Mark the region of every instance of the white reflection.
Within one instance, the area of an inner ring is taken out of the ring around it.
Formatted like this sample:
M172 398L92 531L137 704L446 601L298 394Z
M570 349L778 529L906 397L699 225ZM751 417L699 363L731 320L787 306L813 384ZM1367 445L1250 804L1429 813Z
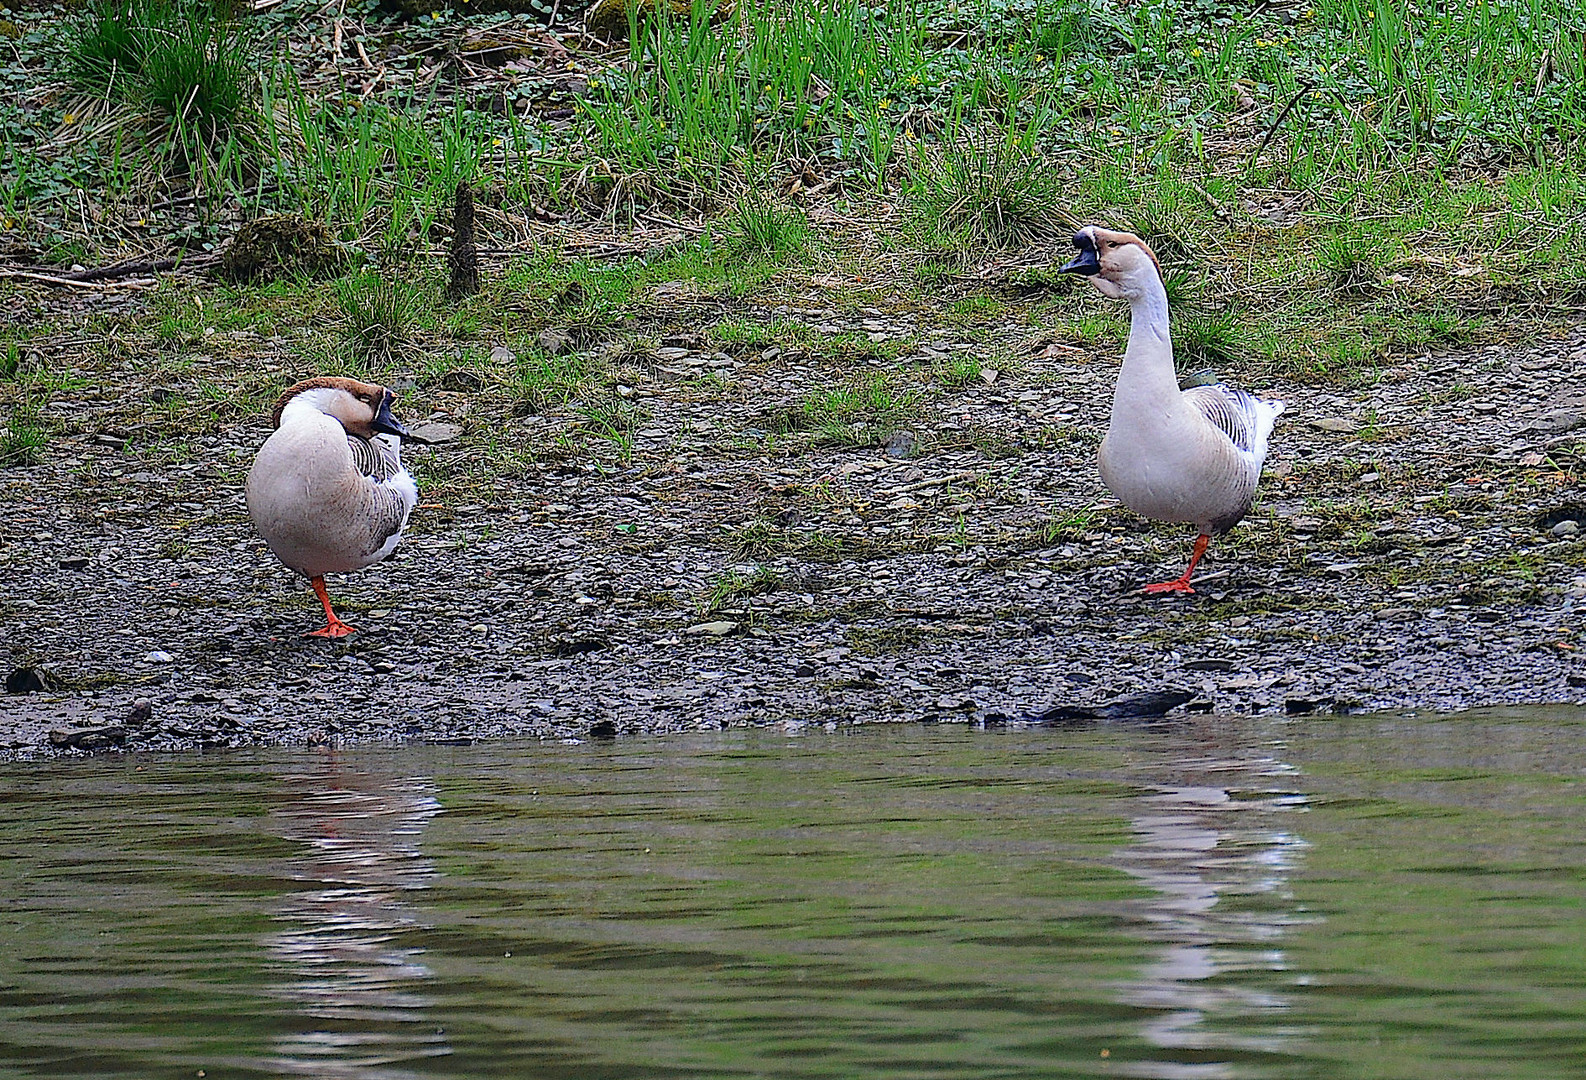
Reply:
M1217 1020L1238 1018L1244 1027L1253 1014L1287 1008L1284 998L1271 990L1270 973L1287 969L1281 938L1298 920L1287 884L1307 844L1288 829L1292 813L1304 809L1305 796L1272 790L1291 769L1272 758L1249 760L1207 759L1174 763L1172 781L1140 800L1142 809L1133 819L1138 841L1113 856L1117 866L1157 891L1155 896L1136 902L1145 937L1161 944L1153 961L1122 990L1128 1003L1162 1011L1144 1026L1144 1039L1160 1048L1200 1059L1215 1051L1237 1049L1269 1053L1289 1053L1290 1032L1268 1026L1265 1034L1241 1034ZM1120 1074L1162 1080L1222 1080L1237 1075L1233 1062L1171 1060L1120 1064Z
M312 1025L277 1038L277 1052L266 1064L283 1075L364 1080L408 1080L419 1075L401 1066L404 1062L451 1053L448 1044L425 1014L432 1003L421 991L433 973L420 961L422 950L404 942L407 933L419 925L409 894L426 888L437 872L420 851L419 838L426 823L440 811L428 777L404 777L345 769L329 758L320 770L287 779L295 798L273 809L279 834L309 846L295 876L306 884L304 890L287 898L278 916L284 928L265 940L287 980L276 989Z

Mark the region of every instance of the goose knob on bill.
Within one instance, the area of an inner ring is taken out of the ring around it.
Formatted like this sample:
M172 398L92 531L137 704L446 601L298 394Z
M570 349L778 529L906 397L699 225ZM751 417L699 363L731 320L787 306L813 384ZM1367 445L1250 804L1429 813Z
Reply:
M340 638L356 630L335 615L324 585L324 574L356 570L383 559L395 549L418 497L415 480L402 466L399 440L407 431L390 413L395 393L381 386L338 377L317 377L289 387L274 406L274 430L257 455L247 481L246 496L250 517L269 548L284 565L307 578L326 611L326 626L305 636Z
M1088 226L1073 237L1080 254L1061 270L1084 275L1105 296L1130 302L1130 333L1115 392L1109 427L1097 457L1103 482L1127 508L1154 520L1192 524L1200 529L1188 567L1179 579L1144 586L1147 593L1194 592L1189 581L1213 537L1229 530L1249 513L1275 421L1285 406L1221 384L1179 389L1168 322L1168 300L1158 261L1147 245L1135 235Z

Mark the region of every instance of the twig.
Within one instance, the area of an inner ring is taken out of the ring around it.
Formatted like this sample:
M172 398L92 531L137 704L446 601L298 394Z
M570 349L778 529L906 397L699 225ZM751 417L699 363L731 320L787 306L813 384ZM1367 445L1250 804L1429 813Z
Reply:
M15 279L28 280L55 285L98 290L105 290L119 288L140 288L155 283L155 279L149 278L137 279L128 281L94 282L26 271L8 270L0 270L0 279Z
M933 479L903 486L881 490L877 494L893 496L907 494L974 478L974 472L964 471Z
M1299 90L1268 127L1259 145L1247 161L1247 168L1257 160L1268 145L1275 134L1277 129L1303 98L1313 89L1313 85L1309 83L1302 83Z

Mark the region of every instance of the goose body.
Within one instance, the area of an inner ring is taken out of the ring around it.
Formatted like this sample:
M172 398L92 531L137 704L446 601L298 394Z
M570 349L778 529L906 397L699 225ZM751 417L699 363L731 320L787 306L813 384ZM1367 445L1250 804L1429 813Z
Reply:
M1212 537L1233 528L1250 510L1277 416L1285 406L1219 383L1180 390L1176 376L1168 318L1168 302L1158 263L1148 247L1134 235L1087 227L1073 239L1081 254L1062 269L1083 274L1105 295L1130 301L1131 331L1114 397L1109 426L1097 459L1104 483L1127 508L1151 519L1195 525L1200 530L1190 564L1181 578L1145 587L1150 592L1193 592L1189 579Z
M387 557L396 547L417 499L417 484L401 463L399 437L406 432L389 412L395 394L383 387L350 379L321 377L296 384L283 394L274 412L276 429L257 454L246 484L249 514L266 544L284 565L308 578L325 609L327 625L313 635L339 638L355 630L334 615L323 582L324 574L356 570Z

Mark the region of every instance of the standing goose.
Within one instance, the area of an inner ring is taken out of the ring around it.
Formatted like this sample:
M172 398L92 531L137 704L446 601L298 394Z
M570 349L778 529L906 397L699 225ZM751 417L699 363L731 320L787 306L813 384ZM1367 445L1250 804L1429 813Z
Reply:
M1072 239L1080 254L1061 270L1084 275L1103 295L1131 303L1131 329L1115 392L1109 428L1098 453L1102 481L1125 506L1149 519L1197 525L1199 532L1188 568L1179 579L1144 586L1147 593L1194 592L1189 580L1213 536L1230 530L1250 511L1274 422L1285 406L1221 384L1180 389L1175 371L1168 317L1168 301L1158 261L1147 245L1134 235L1088 225Z
M338 377L317 377L287 388L272 413L275 430L258 453L247 481L246 496L250 517L269 548L287 567L308 578L325 610L327 625L305 636L344 637L356 629L336 617L325 589L324 573L352 571L383 559L394 550L417 499L416 481L402 466L398 438L407 433L390 412L395 393L381 386Z

